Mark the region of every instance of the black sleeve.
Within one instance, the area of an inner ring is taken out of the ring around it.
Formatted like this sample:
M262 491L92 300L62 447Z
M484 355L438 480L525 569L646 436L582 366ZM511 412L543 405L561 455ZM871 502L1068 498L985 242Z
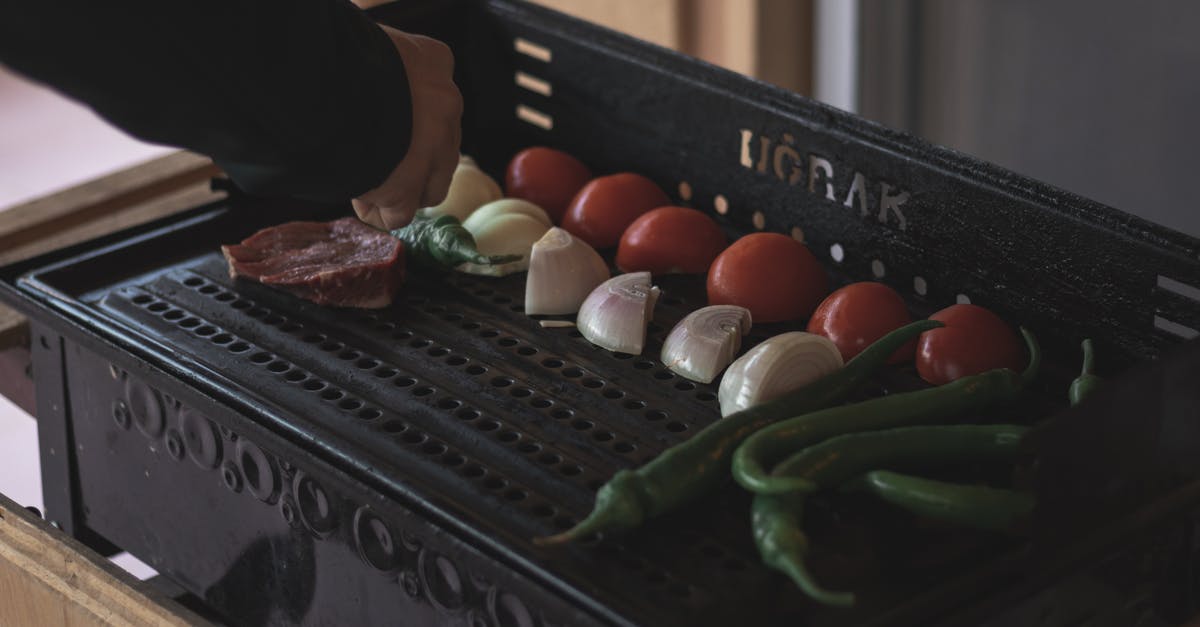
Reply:
M255 193L327 201L344 201L379 185L407 153L411 128L411 104L404 64L387 35L348 0L0 0L0 62L87 104L112 123L143 140L184 147L210 156L243 188Z

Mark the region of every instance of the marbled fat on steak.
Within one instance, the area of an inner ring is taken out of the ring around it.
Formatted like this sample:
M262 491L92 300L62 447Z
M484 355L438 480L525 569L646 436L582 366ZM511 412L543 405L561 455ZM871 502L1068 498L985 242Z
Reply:
M351 216L331 222L291 222L261 230L238 244L221 246L233 278L242 277L285 290L321 305L364 308L383 308L391 303L404 279L404 247L400 240L366 225Z

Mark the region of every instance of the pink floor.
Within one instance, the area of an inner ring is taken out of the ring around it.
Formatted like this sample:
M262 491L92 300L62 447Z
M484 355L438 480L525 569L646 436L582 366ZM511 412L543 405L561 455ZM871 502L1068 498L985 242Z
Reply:
M50 90L27 81L0 67L0 210L55 192L168 153L171 149L144 143L131 138L99 118L87 108L66 99ZM0 396L0 493L23 505L42 507L35 420ZM125 553L113 560L140 577L148 576L154 572Z

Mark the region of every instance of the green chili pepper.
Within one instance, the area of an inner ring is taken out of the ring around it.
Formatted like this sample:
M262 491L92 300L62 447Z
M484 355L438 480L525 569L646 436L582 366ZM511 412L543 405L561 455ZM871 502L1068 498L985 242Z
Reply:
M839 436L802 450L781 463L774 474L804 479L821 488L831 488L878 466L909 465L940 465L979 460L1009 459L1019 454L1019 441L1026 431L1025 427L1009 425L981 426L969 425L911 427ZM793 493L781 495L757 494L752 503L752 528L756 545L765 564L788 575L805 593L818 602L839 607L854 604L854 594L828 591L817 584L804 565L809 543L802 527L802 514L806 494Z
M486 256L478 252L473 235L463 227L457 218L451 215L443 215L433 218L418 215L407 226L391 231L391 234L404 242L408 251L416 262L429 266L452 268L464 263L487 265L506 263L520 259L520 255Z
M1035 504L1034 496L1026 492L982 486L970 486L907 475L889 471L877 470L868 473L847 485L845 489L869 492L885 501L917 515L982 530L1013 534L1018 532L1028 520Z
M766 494L775 494L793 491L813 492L815 488L812 482L804 478L788 476L770 476L768 468L785 456L824 439L846 433L868 431L914 424L936 422L992 403L1014 399L1036 376L1041 361L1040 348L1032 333L1021 328L1031 359L1025 371L1019 375L1007 369L998 369L966 377L938 387L886 396L851 405L838 406L795 417L763 429L752 435L737 448L732 461L732 473L737 482L750 491Z
M726 477L734 449L750 434L778 420L823 408L840 402L885 363L894 351L924 331L943 326L941 322L926 320L911 323L884 336L838 370L804 387L775 400L755 406L720 419L689 439L669 449L637 470L619 470L598 492L593 510L589 516L571 529L557 535L535 539L535 543L545 545L565 543L593 533L629 530L638 526L645 520L675 509L710 491Z
M1082 371L1079 377L1073 380L1069 388L1068 395L1071 406L1077 405L1097 390L1103 383L1103 379L1094 374L1094 361L1093 344L1091 339L1085 339L1082 343L1083 358Z

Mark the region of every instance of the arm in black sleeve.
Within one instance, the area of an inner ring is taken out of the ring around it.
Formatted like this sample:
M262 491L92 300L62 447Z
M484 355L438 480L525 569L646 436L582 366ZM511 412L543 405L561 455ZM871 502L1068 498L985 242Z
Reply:
M0 62L83 102L117 126L146 141L179 146L211 156L240 186L255 193L340 202L379 186L406 154L411 132L411 103L405 67L389 37L348 0L124 0L116 3L91 0L0 0Z

